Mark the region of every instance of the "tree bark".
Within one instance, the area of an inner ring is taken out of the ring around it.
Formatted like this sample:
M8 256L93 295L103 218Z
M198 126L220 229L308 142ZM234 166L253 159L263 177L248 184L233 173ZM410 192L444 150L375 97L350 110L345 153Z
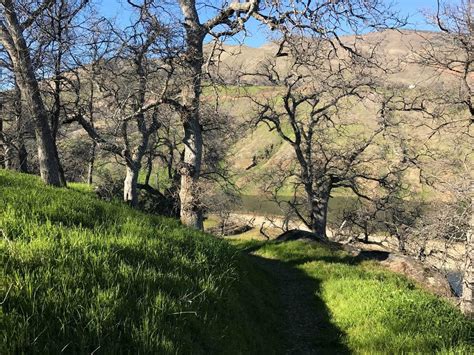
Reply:
M59 158L59 153L57 149L57 137L59 129L61 110L61 77L62 73L61 70L63 54L63 26L62 21L64 14L65 4L63 0L60 3L57 18L53 22L55 27L57 21L57 28L55 29L54 40L57 44L57 54L54 63L54 74L53 111L50 116L51 120L51 131L55 153L58 164L59 173L62 185L66 185L65 173Z
M153 152L151 149L147 157L146 174L144 183L145 185L149 185L153 167Z
M184 58L184 64L185 70L184 75L187 80L183 85L182 92L182 116L184 132L184 158L182 162L180 172L181 176L180 197L180 213L182 224L199 229L203 229L203 214L198 183L201 167L203 146L202 131L199 115L201 88L201 81L203 61L203 42L205 36L218 27L225 24L230 27L229 32L235 31L240 33L243 22L247 21L250 16L258 10L259 0L252 0L243 2L233 1L223 5L217 15L201 24L198 11L199 3L194 0L177 0L184 18L184 28L186 32L186 52ZM239 24L231 17L235 15L238 19ZM244 13L247 16L239 16Z
M322 238L327 239L326 229L327 227L327 223L328 207L330 195L331 188L331 184L328 180L328 182L319 183L313 191L312 195L308 196L310 201L310 216L311 228L312 232L316 234Z
M34 118L35 132L38 154L38 159L41 177L45 183L55 186L63 186L64 183L61 178L58 158L56 154L56 150L50 127L48 123L48 116L46 112L32 64L29 50L23 35L22 29L16 14L13 2L10 0L3 1L5 25L2 29L0 35L0 40L11 58L16 80L28 108Z
M191 116L184 125L185 134L184 141L185 146L184 155L184 160L180 169L181 181L180 191L179 195L181 208L180 217L183 224L199 229L203 229L203 213L200 203L200 198L197 184L200 172L202 156L202 131L199 123L199 119Z
M12 150L11 146L7 145L5 145L4 148L4 158L3 156L4 161L4 165L5 169L11 170L15 170L15 166L13 157Z
M95 90L95 86L96 70L94 62L91 67L89 87L88 110L88 114L91 127L94 128L94 106ZM94 172L95 162L96 156L97 144L93 139L89 157L88 168L87 183L92 186Z
M138 203L138 189L137 187L139 172L140 169L134 165L127 165L126 170L126 177L124 181L124 193L123 197L125 202L130 204L134 208Z
M0 163L3 168L6 168L6 161L5 156L6 156L5 152L6 148L6 144L4 143L2 144L1 145L2 152L0 155ZM3 125L3 111L3 105L0 101L0 135L4 134L3 133L4 128Z
M18 138L18 168L20 172L24 173L28 173L28 152L25 145L24 133L25 135L24 119L22 110L21 93L19 88L15 82L15 99L14 108Z
M21 142L19 143L19 147L18 154L19 164L18 168L20 172L24 173L28 173L29 172L28 165L28 153L26 149L25 145L23 141L23 138L21 138Z
M472 211L471 216L470 225L470 229L467 235L466 244L465 268L464 272L461 304L461 308L464 314L470 317L474 316L473 300L474 286L474 273L473 266L474 250L473 246L474 240L473 241L474 225L474 211ZM471 185L471 199L474 198L474 185ZM472 205L472 199L471 201L471 207Z
M187 79L182 88L182 100L183 112L182 117L184 133L184 157L180 168L181 182L179 197L180 197L180 218L182 223L188 226L198 229L203 229L203 215L198 188L198 181L200 174L203 148L202 131L199 115L203 58L203 42L205 35L205 30L200 23L195 1L180 0L180 4L182 12L185 18L186 40L185 66Z
M88 185L92 185L93 181L94 167L95 163L96 149L97 144L93 141L92 143L89 160L88 165L88 170L87 181Z
M125 202L129 204L133 207L136 207L138 203L138 181L139 173L141 169L141 164L145 151L148 146L149 139L149 135L143 133L141 143L137 148L135 153L131 154L128 152L125 153L126 165L126 176L124 182L124 193L123 197Z

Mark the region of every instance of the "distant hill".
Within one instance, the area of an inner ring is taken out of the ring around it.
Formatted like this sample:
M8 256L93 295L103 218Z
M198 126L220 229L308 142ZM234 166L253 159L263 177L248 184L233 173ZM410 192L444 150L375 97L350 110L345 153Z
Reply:
M389 30L380 32L369 33L360 37L348 36L341 37L343 42L348 45L356 44L358 48L362 50L372 48L376 43L378 56L391 68L396 68L392 73L387 75L387 81L409 94L438 88L455 87L457 83L456 78L449 74L436 69L415 63L415 53L420 53L429 41L438 40L436 32L403 30ZM292 148L279 137L276 132L269 132L267 126L261 125L249 131L247 135L235 145L232 154L233 166L239 174L238 184L249 194L256 194L254 175L292 159ZM219 72L224 80L231 82L235 79L235 73L243 73L256 72L260 65L276 55L278 51L278 45L274 43L269 43L257 48L253 48L243 45L223 45L223 51L220 55L220 68ZM243 122L254 114L249 100L242 97L250 94L257 98L261 95L272 93L275 89L258 76L246 76L244 82L248 85L247 89L241 89L231 85L222 90L220 97L220 106ZM375 115L369 113L362 103L349 113L362 125L370 125L375 119ZM277 68L284 68L289 61L288 57L278 57L277 62ZM449 139L441 143L442 146L450 144ZM418 183L415 176L413 182Z
M343 43L350 45L356 44L359 49L367 49L377 44L377 53L388 63L392 66L396 64L400 64L400 71L390 77L393 82L408 86L419 85L423 86L430 85L432 79L440 73L435 71L434 69L411 63L414 59L413 52L419 52L426 44L426 40L432 40L439 34L435 32L404 30L387 30L385 31L369 33L361 36L345 36L341 37ZM243 45L225 45L221 48L225 51L220 56L221 62L220 64L221 70L219 71L225 75L226 71L233 72L238 71L255 72L259 65L268 58L273 57L278 53L279 44L273 43L268 43L258 48L254 48ZM450 80L449 75L441 74L444 80ZM287 58L283 57L278 59L283 64ZM255 84L259 83L257 78L255 78ZM210 45L208 45L206 50L210 50Z
M342 37L343 41L348 44L356 42L359 48L366 49L377 43L379 55L392 67L399 66L399 70L393 74L389 74L387 80L407 92L415 92L419 89L424 90L439 87L444 88L454 83L453 78L445 73L441 73L432 68L413 63L413 53L421 50L428 40L434 39L438 34L434 32L424 32L387 30L386 31L370 33L359 37L349 36ZM274 93L275 89L261 78L247 76L242 86L236 85L235 74L239 72L255 72L262 63L275 56L278 51L278 45L274 43L268 43L258 48L254 48L243 45L224 45L220 56L219 71L222 81L217 84L219 100L219 108L230 115L233 120L243 123L249 120L254 113L252 106L244 96L251 94L257 97ZM233 146L231 157L231 164L238 176L237 182L239 186L244 188L244 193L255 194L257 187L253 180L256 175L293 158L291 148L274 132L269 132L267 126L257 126L247 130L246 135ZM82 128L74 123L61 129L69 131L64 136L78 141L86 139L87 135ZM358 119L361 125L373 123L374 115L368 115L364 107L361 105L350 113ZM203 87L203 102L213 103L215 99L216 87ZM288 57L280 57L277 64L282 67L288 64ZM100 127L105 125L98 113L96 125ZM211 45L207 44L205 50L209 53ZM445 140L444 144L451 141Z

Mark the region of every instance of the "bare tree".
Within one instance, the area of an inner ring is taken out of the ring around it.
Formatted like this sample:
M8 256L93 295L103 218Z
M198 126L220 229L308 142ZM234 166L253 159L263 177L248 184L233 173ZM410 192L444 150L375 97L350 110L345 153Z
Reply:
M126 175L124 182L123 200L134 206L138 203L138 176L142 165L142 161L150 146L150 139L160 127L159 115L171 115L170 111L175 101L170 93L172 86L170 82L174 69L170 59L176 56L178 50L172 30L161 23L158 18L150 14L145 6L139 8L139 20L123 31L114 30L109 25L109 31L113 31L117 42L114 50L105 61L92 63L94 85L101 91L101 98L96 102L99 106L98 110L108 126L106 130L100 130L94 124L90 103L75 113L76 108L72 109L70 121L76 120L86 131L98 147L115 155L125 165ZM80 83L81 75L77 74L75 83ZM88 86L89 95L92 86Z
M202 213L200 206L198 188L198 181L201 170L203 141L199 110L202 82L208 71L204 70L210 59L205 61L203 46L206 38L214 38L216 43L245 31L247 21L252 18L271 29L282 28L292 30L298 29L302 34L321 33L321 28L330 30L325 34L335 34L333 25L342 18L352 18L367 22L374 26L383 23L390 11L384 15L382 9L383 5L378 1L331 2L295 1L276 1L257 0L224 2L220 4L210 1L198 2L194 0L177 0L182 15L179 19L185 31L186 51L182 58L183 74L186 79L182 85L181 99L182 111L181 117L184 131L184 159L180 170L181 180L180 196L181 204L181 220L184 224L202 229ZM320 26L329 22L332 26ZM353 25L349 20L348 26Z
M70 109L72 116L79 111L90 126L92 130L96 130L95 123L97 114L100 113L100 108L102 104L103 89L99 84L98 80L104 69L103 66L113 53L115 49L114 40L107 21L103 18L99 18L92 12L91 17L86 21L78 43L82 50L77 52L71 53L71 60L67 67L68 77L63 77L64 81L71 83L69 92L70 96L74 97L74 103ZM87 159L88 161L86 181L90 186L93 183L96 165L96 160L98 152L96 140L91 139L91 144L89 150Z
M48 122L48 115L42 98L32 62L31 54L25 39L24 33L27 28L31 26L42 13L53 4L53 1L46 0L26 14L18 12L25 9L25 8L10 0L0 2L2 19L0 29L0 42L8 54L14 71L17 84L26 103L26 107L30 111L35 124L35 131L38 153L38 157L42 179L48 184L56 186L60 186L64 184L61 178L59 163L50 126Z
M204 141L203 148L203 157L201 173L201 178L197 187L199 192L200 202L200 207L203 211L212 212L216 210L214 203L208 203L209 200L215 201L215 194L223 196L228 193L230 198L236 194L236 188L232 181L232 172L227 160L231 146L241 137L239 126L234 118L209 104L202 104L200 114ZM153 167L165 173L161 178L161 186L155 185L173 207L172 216L179 216L180 207L179 190L181 177L180 168L184 153L183 134L179 118L174 115L163 115L160 119L160 127L153 139L154 143L150 148L147 154L146 172L144 184L138 186L151 192L150 179Z
M424 46L420 52L414 54L416 62L433 68L439 72L439 77L444 76L448 82L441 86L440 95L435 95L436 113L433 117L435 125L429 125L433 130L434 134L447 127L455 127L468 139L472 139L471 127L474 122L474 105L473 101L474 85L474 25L473 18L474 4L472 0L463 0L459 3L453 4L438 0L436 12L427 14L427 20L438 29L439 33L430 37L424 36ZM467 314L473 315L474 271L473 261L474 257L472 234L474 230L472 216L470 230L466 236L465 269L463 285L462 309ZM473 189L471 181L471 199Z
M15 169L26 174L29 170L28 165L28 153L26 147L26 140L30 134L30 128L29 128L22 109L21 94L17 85L13 85L15 89L3 92L0 111L2 116L0 120L0 141L3 146L4 154L2 159L5 169Z
M81 24L84 20L83 16L87 16L85 10L89 0L56 0L48 7L32 26L31 31L37 43L33 59L37 67L41 70L42 80L41 88L49 118L51 130L59 166L60 176L64 185L66 181L64 170L60 161L60 156L57 147L60 124L65 114L64 106L67 105L68 97L64 92L71 91L68 84L67 71L72 65L72 53L78 49L79 43L78 38L82 35Z
M206 21L202 21L204 9L194 0L179 0L178 3L182 13L186 40L186 52L183 57L183 76L187 79L183 82L181 97L182 113L181 117L184 131L184 155L180 170L181 182L180 191L181 221L185 224L199 229L203 229L203 217L198 188L198 180L200 176L203 152L203 141L200 115L200 99L202 87L203 71L203 66L205 62L203 46L205 37L209 35L218 38L235 34L243 30L245 22L252 16L257 16L259 7L263 1L253 0L242 3L237 1L217 7L210 2L206 4L208 10L213 9L216 15Z
M377 197L376 193L387 190L398 181L398 175L407 167L403 162L403 153L395 140L391 144L388 135L392 125L388 107L388 99L376 96L377 83L373 79L374 66L365 58L358 56L342 56L328 40L312 41L295 38L288 39L289 45L279 47L286 52L287 67L278 64L278 60L270 60L258 70L257 75L264 78L275 86L274 95L264 99L251 98L256 107L256 123L264 122L292 147L296 163L278 167L280 174L273 174L278 183L267 185L267 189L273 189L273 196L278 199L279 191L291 185L292 198L285 201L300 220L312 231L321 237L326 238L328 205L332 190L336 188L348 188L359 197L370 200ZM362 124L359 117L351 112L363 103L367 115L373 115ZM305 196L302 202L301 193Z
M468 115L445 121L443 125L456 123L466 119L468 126L474 122L474 104L473 100L474 92L474 82L473 78L474 68L474 24L473 20L474 6L472 0L462 0L457 6L438 0L436 13L426 13L427 20L440 31L428 36L421 33L423 47L413 54L416 63L435 69L439 75L435 80L442 77L447 80L435 101L441 106L446 106L450 108L447 112L438 107L438 111L449 116L452 107L461 107L466 109ZM445 95L448 90L450 95Z

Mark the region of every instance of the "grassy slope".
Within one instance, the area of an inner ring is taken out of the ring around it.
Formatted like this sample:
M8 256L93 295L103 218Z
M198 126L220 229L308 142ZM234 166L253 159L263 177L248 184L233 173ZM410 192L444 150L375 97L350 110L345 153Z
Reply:
M2 236L0 243L0 353L26 352L56 353L64 349L69 352L98 352L183 353L265 353L280 352L284 346L280 329L283 322L276 288L265 274L225 242L201 233L186 229L173 220L141 214L122 205L98 201L85 189L75 185L73 190L45 188L37 178L0 170L0 229ZM419 289L405 278L386 271L371 262L360 263L343 253L315 244L310 246L300 241L284 244L266 244L257 250L257 255L280 260L286 267L299 269L304 277L301 281L317 286L314 291L316 310L327 309L327 325L314 331L314 341L320 349L330 349L336 344L357 353L442 352L470 353L469 337L474 331L473 323L466 321L456 309L446 302ZM335 328L342 338L334 339Z
M252 247L256 255L282 262L288 267L297 269L302 275L301 281L312 285L315 306L322 312L327 308L327 324L321 324L320 330L314 332L313 342L319 349L330 349L335 346L344 347L353 353L455 353L464 354L473 353L474 322L468 320L453 306L446 301L422 290L404 277L385 270L373 262L366 261L361 263L344 252L330 249L326 246L298 241L281 244L268 243L258 247L260 242L238 242L241 246ZM340 334L342 339L334 339L335 334Z
M252 350L256 352L271 352L282 345L274 325L279 323L276 302L272 295L272 286L264 274L256 269L225 242L201 233L184 228L177 221L139 213L123 205L98 201L85 190L54 189L43 186L37 178L0 170L0 330L0 354L24 352L57 353L61 351L89 353L97 349L102 353L130 352L135 353L215 352L240 353Z

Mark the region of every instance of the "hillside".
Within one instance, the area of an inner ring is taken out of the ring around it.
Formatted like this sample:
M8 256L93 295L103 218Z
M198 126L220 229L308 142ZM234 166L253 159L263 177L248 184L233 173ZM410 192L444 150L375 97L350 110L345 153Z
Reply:
M208 235L182 227L178 221L140 213L118 203L101 202L84 190L46 188L38 178L0 170L0 330L0 353L103 353L246 353L250 351L270 354L282 346L276 325L280 323L278 310L269 280L225 242Z
M245 96L252 95L257 99L275 92L275 87L259 82L257 78L252 78L249 85L240 86L228 84L233 83L232 76L241 71L253 72L263 63L270 58L274 58L278 48L275 43L269 43L258 48L254 48L243 45L239 46L225 45L219 57L219 71L227 84L203 88L203 103L214 105L217 99L220 112L228 114L233 123L246 124L254 114L254 107ZM436 35L432 32L398 31L391 30L366 34L357 38L358 47L363 49L378 43L379 54L392 67L399 64L399 70L389 76L389 80L406 92L415 92L420 88L431 88L448 83L451 79L450 75L441 74L432 69L411 62L412 51L420 50L424 45L424 41ZM275 131L269 132L265 125L249 128L233 147L230 156L230 165L235 173L237 185L243 189L245 195L257 195L261 193L255 181L260 179L257 174L271 169L293 159L293 153L291 147L281 139ZM59 139L60 153L67 172L72 170L75 174L70 178L78 180L87 173L87 155L89 139L86 132L78 125L74 123L62 126L61 136L68 136L67 140ZM351 110L351 119L358 120L360 125L372 125L376 116L368 113L369 109L363 103L358 105ZM109 122L103 119L104 115L100 112L106 105L101 100L97 100L98 111L95 124L109 136L115 129L113 119ZM103 166L103 170L108 170L107 163L114 160L101 151L98 165ZM288 57L281 57L277 59L280 67L285 67L288 63ZM453 140L441 136L439 140L444 146ZM349 44L354 43L354 37L346 36L342 39ZM161 161L158 157L155 161L156 172L160 171ZM177 131L176 136L180 137L181 131L176 117ZM247 170L252 164L255 158L258 165ZM114 171L115 175L122 176L124 171ZM121 144L121 137L117 136L116 141ZM414 185L418 178L414 177Z
M391 69L396 69L396 73L390 76L390 80L394 83L407 87L411 85L427 87L431 85L436 74L441 74L444 81L449 82L450 76L427 67L415 63L415 57L413 53L419 52L426 45L426 41L431 40L437 36L435 32L405 30L387 30L378 32L373 32L358 36L342 36L341 40L345 44L363 51L377 46L377 56ZM243 45L224 45L219 58L220 71L224 75L228 73L244 72L249 73L256 72L260 65L271 57L275 57L278 51L279 45L274 43L268 43L258 48L254 48ZM285 67L288 61L288 57L279 57L278 62L279 69ZM258 78L245 78L255 84L259 84Z
M474 326L452 305L401 276L388 272L372 261L362 261L328 245L300 241L278 244L236 240L237 248L218 238L185 228L174 220L140 213L121 204L98 201L83 185L74 185L70 190L47 188L35 177L0 170L0 306L0 353L196 353L280 353L314 351L346 353L452 352L469 353L471 349L470 338Z
M399 94L405 98L418 96L426 98L440 88L456 87L459 83L451 74L415 63L413 53L420 52L427 44L426 40L433 40L437 34L433 32L424 32L388 30L380 32L369 33L359 37L348 36L342 37L344 43L352 45L356 41L357 47L363 50L377 44L379 57L395 71L382 80L389 82L399 90ZM260 175L280 166L284 166L295 159L293 150L288 143L278 136L276 130L270 131L264 123L249 129L246 135L237 141L230 155L230 160L237 177L237 185L242 188L245 195L258 195L262 193L259 182L266 180ZM278 102L278 88L270 86L258 76L246 76L241 87L229 85L220 89L218 97L219 107L241 122L249 122L255 115L256 105L250 102L250 97L254 100L264 102L266 98L272 98ZM275 58L278 48L277 44L269 43L259 48L225 45L219 59L220 71L231 76L241 72L256 72L260 66L270 59L275 59L277 71L285 72L289 60L287 56ZM413 145L413 150L421 150L428 147L434 151L441 151L448 156L454 157L453 150L459 148L467 153L471 148L467 144L456 142L453 134L447 130L432 138L426 143L428 136L433 132L419 124L421 119L428 120L415 113L399 113L402 122L400 130ZM378 118L375 103L366 101L353 102L348 110L342 112L343 120L354 122L354 126L365 127L372 127ZM417 171L407 172L407 177L414 190L421 192ZM205 92L212 96L211 89ZM427 123L436 126L432 120ZM460 112L454 112L455 116Z

